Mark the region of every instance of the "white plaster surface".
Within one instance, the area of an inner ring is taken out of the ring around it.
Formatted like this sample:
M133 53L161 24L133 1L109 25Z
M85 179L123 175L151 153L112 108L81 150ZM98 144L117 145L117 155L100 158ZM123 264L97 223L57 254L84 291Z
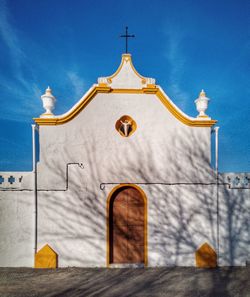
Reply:
M210 128L197 128L186 126L174 117L166 108L155 95L141 94L98 94L78 116L66 124L57 126L40 126L40 161L38 165L39 175L39 188L50 187L54 189L63 189L65 181L66 164L72 162L82 162L88 175L94 174L90 171L98 172L98 181L103 182L110 180L115 182L144 181L154 176L155 181L174 183L179 181L186 182L209 182L214 181L214 174L210 166ZM137 122L137 129L133 135L127 138L121 137L115 128L116 121L123 115L130 115Z
M194 253L204 242L208 242L219 254L219 265L244 265L249 258L249 245L250 241L249 230L249 189L231 189L223 176L220 177L217 192L216 175L210 164L211 154L211 128L191 127L184 124L174 117L154 94L99 93L74 119L62 125L54 126L39 126L40 157L37 176L38 218L38 249L42 248L45 244L49 244L59 255L59 266L105 267L107 251L106 223L107 213L107 198L112 189L119 183L131 183L138 184L147 196L148 224L148 266L195 266ZM24 175L22 183L10 187L7 183L0 185L0 266L33 266L34 230L34 210L33 173L20 173L14 176ZM141 82L131 69L125 68L120 73L119 80L113 79L113 87L142 88ZM134 119L138 129L129 137L123 137L115 130L115 123L122 115L128 115ZM219 251L217 233L218 222L220 234ZM100 188L101 183L112 183L104 186ZM219 222L218 217L217 200L219 203Z
M33 267L34 263L34 214L33 193L30 191L4 191L0 190L0 267Z
M124 54L122 57L122 62L119 68L119 71L113 75L109 77L102 77L98 79L99 84L100 83L105 83L109 85L109 86L113 88L124 89L140 89L147 86L147 84L155 84L155 79L151 78L147 78L142 76L138 73L136 71L133 67L132 63L131 56L130 54Z
M227 186L220 186L219 197L219 218L220 222L219 226L220 238L220 260L219 264L222 266L239 266L246 265L246 262L250 260L250 189L231 189Z

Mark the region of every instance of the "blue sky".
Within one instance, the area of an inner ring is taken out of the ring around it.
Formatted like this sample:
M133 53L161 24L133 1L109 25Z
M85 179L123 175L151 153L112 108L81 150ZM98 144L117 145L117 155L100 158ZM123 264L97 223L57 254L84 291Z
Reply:
M31 170L31 128L32 118L40 115L43 111L40 97L49 84L58 100L54 114L64 113L96 82L98 77L112 74L119 66L121 55L124 51L124 40L118 37L124 32L126 24L136 37L129 42L129 51L132 55L134 64L139 73L145 76L154 77L173 101L186 113L191 116L197 115L193 102L203 87L211 101L207 112L213 119L217 119L220 127L220 172L250 172L250 123L249 119L250 109L250 1L212 0L208 1L198 0L166 1L160 0L128 1L46 0L0 0L0 79L1 99L0 170L5 171Z

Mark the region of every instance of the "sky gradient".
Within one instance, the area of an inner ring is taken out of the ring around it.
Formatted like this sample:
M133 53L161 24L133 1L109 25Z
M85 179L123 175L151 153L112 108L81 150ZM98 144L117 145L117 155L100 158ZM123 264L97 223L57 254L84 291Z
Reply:
M211 99L207 114L218 121L219 131L219 171L224 172L250 172L250 53L250 1L245 0L237 1L226 0L214 1L188 0L184 1L138 1L134 0L98 1L76 0L72 1L54 0L0 0L0 78L1 98L0 171L26 171L32 168L31 128L32 118L37 117L44 112L40 98L49 84L57 100L55 114L64 113L73 106L92 85L97 82L98 77L111 75L118 67L125 48L125 41L118 36L123 34L126 26L136 37L129 41L129 51L132 55L134 65L140 74L149 77L154 77L175 104L187 114L195 117L197 113L194 102L202 88L206 90L207 96Z

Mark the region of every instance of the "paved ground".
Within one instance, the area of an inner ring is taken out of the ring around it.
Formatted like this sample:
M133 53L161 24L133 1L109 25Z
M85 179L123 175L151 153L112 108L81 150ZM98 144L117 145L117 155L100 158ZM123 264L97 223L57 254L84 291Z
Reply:
M122 297L128 296L145 297L149 296L184 297L205 297L209 296L214 297L250 297L250 267L236 268L205 269L185 268L150 268L144 269L140 268L134 269L98 269L70 268L51 270L47 270L20 268L0 268L0 296L3 297L31 297L39 296L43 297L74 296L95 296L110 297L117 296Z

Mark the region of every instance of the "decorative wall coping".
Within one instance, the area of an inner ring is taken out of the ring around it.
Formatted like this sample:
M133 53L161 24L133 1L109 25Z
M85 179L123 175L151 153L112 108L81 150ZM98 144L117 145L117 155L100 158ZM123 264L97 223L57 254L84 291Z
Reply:
M230 189L250 189L250 173L220 173L220 176L221 182L228 184Z
M30 172L0 172L0 191L9 190L32 190L33 188L33 173L32 171ZM221 184L228 185L230 189L250 189L250 173L220 173L219 176L219 184Z
M13 189L22 190L26 189L29 190L31 189L32 177L32 172L0 172L0 191L3 190Z

